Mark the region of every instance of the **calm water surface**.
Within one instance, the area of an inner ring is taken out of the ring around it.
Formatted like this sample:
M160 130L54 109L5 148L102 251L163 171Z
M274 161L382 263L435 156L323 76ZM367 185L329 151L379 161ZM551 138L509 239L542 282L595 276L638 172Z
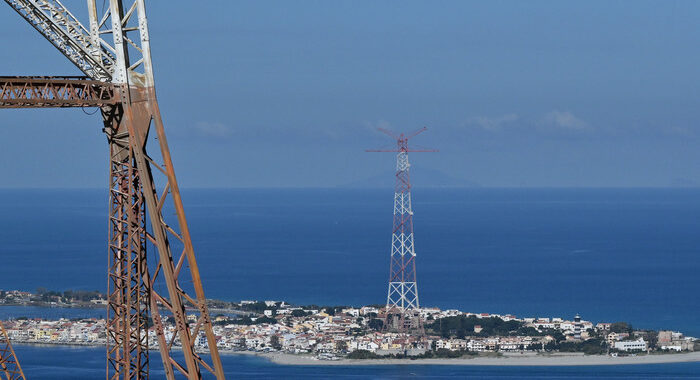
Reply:
M624 378L647 379L699 379L700 363L665 365L602 366L590 367L487 367L457 366L350 366L343 367L329 366L285 366L272 364L262 358L240 355L226 355L222 358L227 377L233 379L262 379L283 378L303 379L307 378L324 379L336 378L349 379L406 379L417 378L434 379L463 378L512 379L516 378L537 379L615 379ZM105 365L105 350L99 348L42 347L25 345L17 345L16 350L22 359L28 378L53 380L64 379L86 380L104 377ZM157 353L153 352L151 358L151 378L162 378L163 374Z
M694 189L527 189L419 190L414 191L415 225L419 289L422 305L476 312L511 313L521 316L572 316L577 313L592 321L630 321L637 327L675 329L700 337L700 279L700 190ZM272 299L300 303L360 305L385 302L393 190L356 190L322 189L309 190L267 189L263 190L185 190L183 196L207 296L229 300ZM106 241L106 190L0 190L0 289L65 289L106 290ZM227 369L246 376L287 373L321 377L333 376L390 378L428 375L441 376L587 378L596 377L687 377L698 371L697 365L661 365L618 368L526 369L403 367L346 368L342 369L277 367L255 358L227 357ZM101 350L50 349L56 356L43 349L24 347L29 358L37 357L36 365L59 356L103 374L104 363ZM43 316L41 310L0 308L0 317ZM77 311L87 316L100 315L98 311ZM60 317L63 311L49 310L48 314ZM81 359L94 354L94 361Z

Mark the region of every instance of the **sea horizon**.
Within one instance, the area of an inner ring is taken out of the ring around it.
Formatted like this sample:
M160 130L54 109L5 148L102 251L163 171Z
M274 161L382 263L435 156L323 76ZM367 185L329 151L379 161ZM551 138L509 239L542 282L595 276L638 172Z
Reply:
M628 321L641 328L668 328L700 336L700 327L693 311L700 307L691 297L700 287L690 281L698 256L695 229L700 223L700 189L483 189L416 189L414 196L418 281L422 306L537 317L571 317L578 312L586 319L601 322ZM300 189L269 196L276 189L182 189L188 217L207 297L232 301L244 299L279 299L297 304L360 305L386 303L392 192L381 189ZM36 190L18 195L18 190L0 190L15 193L0 200L3 252L7 263L0 289L104 290L107 255L104 239L106 220L107 192L100 189L66 189L60 197L44 197L52 190ZM28 227L55 229L43 234L27 234ZM40 275L32 269L48 265L54 270Z

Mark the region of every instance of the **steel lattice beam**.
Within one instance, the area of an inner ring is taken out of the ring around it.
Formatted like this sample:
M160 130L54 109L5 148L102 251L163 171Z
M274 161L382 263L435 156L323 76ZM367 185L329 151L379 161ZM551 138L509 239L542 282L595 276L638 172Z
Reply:
M19 363L7 333L0 322L0 380L25 380L25 376Z
M57 0L5 0L9 5L83 72L93 79L107 80L111 79L112 66L114 65L114 54L93 38L85 27Z
M128 145L120 144L118 138L113 138L110 147L110 184L109 243L108 252L110 260L108 275L108 323L107 328L108 338L108 377L114 378L139 379L148 379L149 362L148 345L148 322L150 302L149 293L145 233L145 206L141 184L132 153Z
M119 104L121 100L120 93L115 85L98 81L90 80L85 77L0 77L0 108L37 108L60 107L99 107Z
M396 166L392 237L390 253L390 272L384 323L386 329L402 332L416 333L420 335L424 335L423 322L419 314L420 308L416 277L416 256L413 229L413 211L411 202L410 165L407 152L433 152L437 150L425 149L409 149L408 144L409 139L426 130L423 128L409 135L397 135L387 130L378 129L396 140L397 147L392 149L384 149L366 150L370 152L398 152Z
M110 201L108 351L107 379L142 379L148 376L148 341L145 335L148 312L152 317L167 378L173 380L178 373L192 380L201 378L203 369L209 371L218 379L224 379L223 370L179 190L155 93L148 29L144 0L108 0L108 6L98 12L95 0L88 0L89 31L57 0L4 0L90 78L5 78L0 108L71 107L100 107L110 149ZM152 123L157 136L160 164L147 153L148 138ZM146 257L146 244L154 245L157 258L150 274ZM173 209L177 220L173 223L168 222L163 210L168 202ZM166 333L161 319L166 316L174 320L175 331ZM199 346L209 351L211 361L206 361L198 352ZM176 359L175 350L182 352L184 363ZM150 225L150 234L146 228L147 220ZM191 322L187 313L195 317Z

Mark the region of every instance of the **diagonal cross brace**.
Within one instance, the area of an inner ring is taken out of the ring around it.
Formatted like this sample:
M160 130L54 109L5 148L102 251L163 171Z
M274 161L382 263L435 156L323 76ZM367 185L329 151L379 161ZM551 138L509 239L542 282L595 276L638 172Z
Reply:
M106 50L101 46L95 46L92 42L90 34L86 28L57 0L4 0L8 4L84 73L89 77L96 80L109 81L112 76L112 67L114 63L114 54ZM100 59L96 58L95 51L101 51Z

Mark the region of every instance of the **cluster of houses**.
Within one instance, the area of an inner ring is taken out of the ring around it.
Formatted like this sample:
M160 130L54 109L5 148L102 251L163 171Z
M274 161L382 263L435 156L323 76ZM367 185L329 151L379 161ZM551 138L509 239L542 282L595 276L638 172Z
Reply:
M510 336L506 337L495 337L481 338L459 339L455 338L447 339L435 339L434 349L446 349L454 351L491 352L508 352L527 351L542 350L554 338L546 336L542 337L520 336Z
M2 321L10 339L17 342L32 343L69 344L94 345L106 343L106 321L103 319L86 319L74 321L65 319L53 320L31 319L22 319L18 320Z
M0 304L25 304L29 303L31 299L34 295L30 292L18 291L19 290L4 291L0 290Z
M688 337L684 337L682 333L678 332L668 331L660 331L657 338L657 345L661 350L682 351L694 351L695 339Z
M359 350L369 351L379 355L394 354L420 354L430 350L485 352L540 351L555 339L549 332L555 331L564 335L566 341L582 342L594 336L605 338L609 347L617 351L646 351L650 348L648 342L638 335L611 331L611 323L594 324L583 320L577 315L572 321L559 318L519 318L509 315L463 313L457 310L442 310L435 308L423 308L420 314L425 321L436 321L442 318L460 316L480 318L499 318L504 321L517 321L539 332L530 336L481 336L481 325L474 325L474 336L444 338L439 336L420 336L378 331L372 327L372 322L381 316L382 310L376 307L349 308L332 310L297 307L274 301L266 301L265 307L270 307L257 314L251 314L245 323L237 316L218 315L212 319L220 350L238 351L243 350L263 352L276 351L298 354L315 354L322 358L341 356ZM18 342L99 345L106 344L106 321L101 319L61 320L22 319L4 322L10 338ZM660 331L656 347L663 350L684 351L693 350L695 340L676 332ZM206 339L201 334L194 342L202 350L206 349ZM148 332L150 345L154 348L157 343L155 332L151 328ZM166 335L169 340L175 334L174 325L165 324Z

